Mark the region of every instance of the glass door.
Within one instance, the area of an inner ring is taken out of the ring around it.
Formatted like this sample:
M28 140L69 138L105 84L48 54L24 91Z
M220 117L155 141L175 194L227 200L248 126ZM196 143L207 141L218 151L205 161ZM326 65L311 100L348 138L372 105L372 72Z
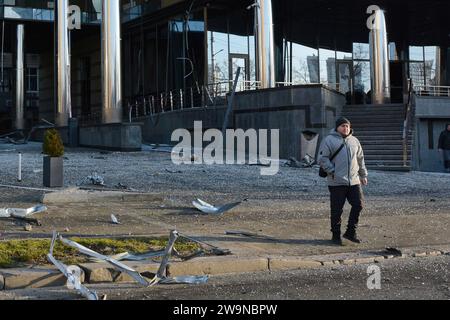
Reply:
M342 93L347 95L351 95L353 90L353 62L350 60L338 60L337 65L337 90Z

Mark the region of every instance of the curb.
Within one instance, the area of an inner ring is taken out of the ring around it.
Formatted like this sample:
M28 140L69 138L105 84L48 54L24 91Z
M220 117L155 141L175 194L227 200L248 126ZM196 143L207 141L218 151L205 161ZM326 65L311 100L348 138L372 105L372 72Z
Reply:
M339 265L360 265L378 263L389 260L397 259L434 257L444 255L450 255L450 245L444 246L430 246L418 248L400 248L403 254L399 256L389 255L382 251L365 251L361 252L310 256L250 257L239 257L235 256L221 257L205 257L183 262L174 261L167 265L167 275L172 277L186 275L219 275L254 272L289 271L304 269L314 269ZM50 266L31 269L12 269L0 270L0 290L10 290L30 288L38 288L64 286L67 280L56 268ZM83 272L82 281L89 284L106 283L134 283L133 279L129 276L118 271L106 263L88 263L79 265ZM156 273L159 267L159 263L149 262L126 262L124 263L139 272L145 277L152 278Z
M117 202L133 202L137 201L156 202L160 202L164 201L164 197L159 194L146 193L130 192L93 190L93 191L82 190L77 188L71 188L63 190L44 194L41 199L42 203L47 205L87 202L96 202L100 201Z

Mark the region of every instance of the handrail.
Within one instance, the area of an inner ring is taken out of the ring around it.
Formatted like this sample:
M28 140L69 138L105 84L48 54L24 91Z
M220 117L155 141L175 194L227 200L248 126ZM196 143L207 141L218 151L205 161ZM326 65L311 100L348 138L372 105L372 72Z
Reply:
M405 118L404 122L403 135L403 166L407 168L408 156L408 131L410 124L411 113L412 107L412 94L414 90L413 88L412 79L409 79L408 96L408 100L406 106Z
M418 96L433 96L450 97L450 86L442 86L422 85L418 85L414 87L415 91Z

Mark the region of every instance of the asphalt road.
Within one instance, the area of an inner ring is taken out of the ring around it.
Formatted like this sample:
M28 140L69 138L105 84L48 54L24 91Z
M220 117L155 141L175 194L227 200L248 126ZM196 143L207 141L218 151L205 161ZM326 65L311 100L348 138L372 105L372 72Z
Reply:
M303 270L286 272L258 273L212 277L206 285L186 285L158 286L150 288L141 288L132 284L93 285L88 287L97 291L100 296L106 294L109 300L232 300L288 300L372 300L450 300L450 256L446 256L408 259L400 259L390 260L378 265L381 271L381 289L369 290L367 286L368 275L367 271L368 265L340 266L309 270ZM0 293L0 299L45 299L56 300L78 299L77 295L65 289L60 288L53 289L31 289Z

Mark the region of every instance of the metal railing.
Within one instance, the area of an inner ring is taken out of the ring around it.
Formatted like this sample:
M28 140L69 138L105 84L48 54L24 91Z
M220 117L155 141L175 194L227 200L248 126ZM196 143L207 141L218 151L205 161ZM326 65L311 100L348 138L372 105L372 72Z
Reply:
M130 122L157 114L171 112L185 109L204 108L212 107L226 104L226 98L231 92L233 88L233 81L223 80L217 82L183 89L176 89L157 94L139 95L126 98L123 105L124 113L123 115L125 120ZM260 90L262 86L260 81L239 80L237 84L237 92ZM101 119L101 111L79 116L80 122L85 125L98 123ZM290 82L276 82L276 88L287 87L296 85L296 83ZM332 89L336 90L336 84L334 84Z
M408 144L410 123L412 118L412 97L414 90L413 86L412 79L409 79L408 84L408 100L406 106L405 118L404 122L402 142L403 148L403 166L407 168L408 160Z
M441 86L421 85L417 85L413 87L415 92L418 96L427 96L446 97L450 97L450 86Z

